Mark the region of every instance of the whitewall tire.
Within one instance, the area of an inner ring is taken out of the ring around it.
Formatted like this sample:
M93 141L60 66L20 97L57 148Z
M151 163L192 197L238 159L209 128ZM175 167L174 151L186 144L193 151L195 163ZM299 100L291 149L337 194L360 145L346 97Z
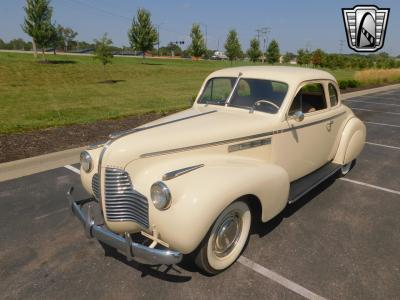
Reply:
M344 165L343 164L340 170L340 176L342 176L342 177L348 174L352 168L353 168L355 164L355 160L352 161Z
M216 274L224 270L234 263L240 255L247 242L251 225L251 212L249 207L244 201L236 201L229 205L220 215L214 223L202 243L195 260L198 267L207 273L212 274Z

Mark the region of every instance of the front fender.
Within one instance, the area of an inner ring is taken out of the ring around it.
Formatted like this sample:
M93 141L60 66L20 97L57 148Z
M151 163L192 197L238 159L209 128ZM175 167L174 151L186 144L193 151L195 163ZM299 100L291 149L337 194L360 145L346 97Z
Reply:
M220 162L207 163L203 167L165 182L172 192L172 203L169 209L162 211L155 209L150 200L150 224L156 227L162 239L169 243L170 247L184 253L190 253L197 247L219 214L232 202L242 196L252 194L260 200L262 209L262 220L267 221L276 215L286 206L289 189L289 177L285 170L279 166L252 159L233 159Z

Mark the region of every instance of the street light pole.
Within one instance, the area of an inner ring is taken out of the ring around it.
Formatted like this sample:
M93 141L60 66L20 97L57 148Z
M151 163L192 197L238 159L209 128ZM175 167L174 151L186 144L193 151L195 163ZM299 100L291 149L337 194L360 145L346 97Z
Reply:
M160 56L159 50L160 40L160 25L157 25L157 35L158 33L157 42L157 55Z

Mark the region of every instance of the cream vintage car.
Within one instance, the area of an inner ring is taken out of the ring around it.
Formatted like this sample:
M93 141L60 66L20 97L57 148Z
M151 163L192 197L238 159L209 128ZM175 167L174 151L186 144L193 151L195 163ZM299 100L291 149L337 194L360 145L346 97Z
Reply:
M176 264L182 260L183 255L192 254L198 267L208 273L215 274L229 267L240 255L247 241L251 225L256 221L266 222L328 177L347 174L364 146L366 127L341 100L337 82L331 74L319 70L294 67L256 67L231 68L217 71L208 76L191 108L128 131L112 134L108 142L92 147L81 154L81 178L83 186L93 197L82 200L74 200L72 187L67 194L74 213L84 225L88 237L93 237L123 253L127 258L150 264ZM93 218L97 209L100 220Z

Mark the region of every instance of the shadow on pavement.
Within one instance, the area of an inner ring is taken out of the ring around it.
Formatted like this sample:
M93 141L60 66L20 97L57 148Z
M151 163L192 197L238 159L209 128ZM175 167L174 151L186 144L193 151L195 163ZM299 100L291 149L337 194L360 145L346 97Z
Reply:
M271 232L281 223L284 218L289 218L304 206L320 194L335 182L336 177L332 175L332 177L324 181L294 203L292 204L288 204L284 210L275 217L269 221L265 223L260 222L256 223L252 230L252 234L257 234L260 238L265 236Z

